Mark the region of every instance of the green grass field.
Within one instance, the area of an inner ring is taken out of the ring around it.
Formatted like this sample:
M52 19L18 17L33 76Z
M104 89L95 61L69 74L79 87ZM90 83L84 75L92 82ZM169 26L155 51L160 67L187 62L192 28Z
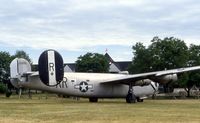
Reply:
M28 99L27 96L23 96L20 100L17 96L11 96L11 98L5 98L4 95L0 95L0 123L25 123L29 122L36 123L44 123L42 122L50 123L59 122L71 123L69 122L78 123L129 123L133 122L138 123L171 123L175 122L186 123L200 123L200 100L146 100L142 103L130 104L125 103L124 99L107 99L101 100L97 103L89 103L87 99L82 99L78 101L70 99L56 98L58 97L50 95L46 100L44 96L41 100L38 95L34 95L32 99Z

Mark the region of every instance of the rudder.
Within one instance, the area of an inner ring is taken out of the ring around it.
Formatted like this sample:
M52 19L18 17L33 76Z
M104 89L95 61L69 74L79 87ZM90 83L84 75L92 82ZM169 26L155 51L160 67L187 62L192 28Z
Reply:
M24 74L24 73L31 72L31 67L30 63L26 60L22 58L16 58L11 62L10 67L10 77L13 78L18 78Z
M57 51L53 50L47 50L43 52L40 56L38 62L39 75L41 80L45 85L50 86L55 86L60 83L63 79L64 73L64 66L62 57Z

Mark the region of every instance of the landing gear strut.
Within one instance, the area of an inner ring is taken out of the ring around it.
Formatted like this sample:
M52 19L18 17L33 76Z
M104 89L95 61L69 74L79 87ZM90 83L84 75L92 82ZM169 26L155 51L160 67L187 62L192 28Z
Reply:
M20 100L22 93L22 88L20 86L19 90L18 94L19 93L18 99L19 98Z
M137 99L133 91L133 87L130 83L128 93L126 97L126 102L129 103L136 103Z

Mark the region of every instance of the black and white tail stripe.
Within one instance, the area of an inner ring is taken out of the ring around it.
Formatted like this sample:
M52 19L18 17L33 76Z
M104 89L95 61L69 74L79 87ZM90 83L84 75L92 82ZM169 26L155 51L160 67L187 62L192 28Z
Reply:
M56 83L56 78L55 63L55 52L51 50L49 50L48 53L48 70L49 76L48 74L49 78L49 85L55 85Z
M39 75L41 80L45 85L50 86L55 86L60 83L63 79L64 73L63 61L62 57L57 51L53 50L47 50L45 51L41 54L38 62L40 63L38 63Z

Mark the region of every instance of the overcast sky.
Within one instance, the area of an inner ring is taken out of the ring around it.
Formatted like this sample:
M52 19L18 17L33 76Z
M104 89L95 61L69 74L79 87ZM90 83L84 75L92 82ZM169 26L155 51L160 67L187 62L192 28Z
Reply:
M7 51L14 55L16 50L25 50L36 64L37 60L41 52L46 49L55 49L59 51L63 57L66 63L73 62L77 59L78 56L83 55L88 52L96 52L104 54L107 48L112 58L117 61L127 60L131 60L133 56L131 47L137 42L143 42L146 46L150 44L150 40L155 36L159 36L161 38L172 36L184 40L188 45L192 43L195 44L200 44L200 0L0 0L0 51Z

